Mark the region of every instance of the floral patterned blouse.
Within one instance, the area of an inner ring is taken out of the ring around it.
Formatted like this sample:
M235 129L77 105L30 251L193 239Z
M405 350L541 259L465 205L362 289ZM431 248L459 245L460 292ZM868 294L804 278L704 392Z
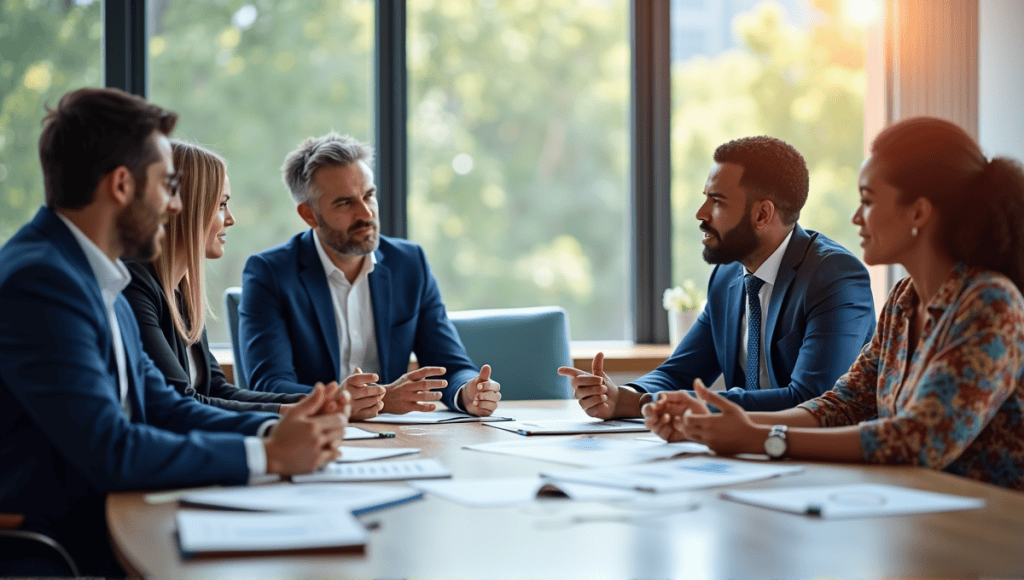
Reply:
M811 412L822 427L859 425L864 457L867 462L913 464L941 470L1014 489L1024 488L1024 298L1007 276L958 264L927 308L928 315L915 352L908 353L908 335L919 298L909 277L899 282L891 292L872 340L866 345L848 373L840 378L832 390L799 406Z

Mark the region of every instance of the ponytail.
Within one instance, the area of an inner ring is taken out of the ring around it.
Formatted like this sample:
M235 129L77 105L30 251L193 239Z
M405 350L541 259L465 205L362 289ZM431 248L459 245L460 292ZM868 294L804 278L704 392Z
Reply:
M1004 157L997 157L986 163L983 169L972 182L962 198L966 202L960 206L965 212L947 217L951 227L946 230L952 232L951 247L954 257L971 265L999 272L1009 277L1020 290L1024 293L1024 168L1015 160Z

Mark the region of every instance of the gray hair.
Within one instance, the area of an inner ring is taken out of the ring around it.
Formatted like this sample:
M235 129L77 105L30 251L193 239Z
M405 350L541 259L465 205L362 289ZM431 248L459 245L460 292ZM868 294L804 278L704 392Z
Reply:
M282 170L284 181L297 205L305 203L315 206L314 201L318 199L321 193L313 181L315 172L322 167L346 166L361 160L369 166L372 162L374 153L372 148L347 135L343 136L333 132L323 136L308 139L286 157Z

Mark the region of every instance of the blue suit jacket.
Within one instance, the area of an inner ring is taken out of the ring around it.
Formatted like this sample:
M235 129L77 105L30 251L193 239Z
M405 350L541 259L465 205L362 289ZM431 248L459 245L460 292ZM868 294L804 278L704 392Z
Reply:
M44 208L0 249L0 502L0 512L25 513L27 527L50 533L72 548L93 535L106 542L103 502L105 492L113 490L179 487L219 483L244 484L249 476L242 434L254 434L270 414L258 413L241 414L218 409L181 396L170 387L143 351L137 324L125 297L118 296L115 309L124 344L129 383L130 420L123 414L110 327L99 286L83 251L65 224L50 209Z
M245 264L240 312L240 350L252 389L276 392L308 392L317 381L342 380L337 326L327 278L315 246L317 242L311 229L296 235L284 244L251 256ZM456 331L447 316L437 283L431 272L422 248L411 242L382 236L376 255L377 263L369 278L382 383L391 383L407 372L411 353L415 352L420 366L444 366L448 385L442 393L444 405L455 408L454 396L458 388L477 375L479 371L469 358Z
M819 233L805 231L797 224L780 266L766 316L764 343L767 347L767 367L772 388L754 391L745 391L745 377L738 362L745 294L743 283L744 268L739 262L716 266L709 282L707 304L695 323L666 362L632 383L647 392L690 389L696 377L709 385L723 373L727 390L723 395L750 411L770 411L791 408L828 390L849 368L875 331L875 317L869 278L865 266L847 250Z

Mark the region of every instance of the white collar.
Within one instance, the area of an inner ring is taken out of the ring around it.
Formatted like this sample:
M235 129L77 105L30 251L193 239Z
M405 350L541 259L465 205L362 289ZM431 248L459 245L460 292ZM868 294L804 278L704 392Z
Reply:
M327 254L323 247L321 240L316 230L313 228L314 242L316 250L325 272L326 276L329 280L334 272L338 272L341 277L347 281L344 273L340 271ZM369 259L363 261L362 267L356 278L358 281L362 276L367 276L374 271L375 265L377 262L375 251L368 254Z
M776 281L779 269L783 258L793 235L794 227L775 251L764 261L753 275L768 284L774 286Z
M131 280L131 275L122 260L118 259L113 261L87 236L70 220L59 212L55 212L70 230L84 253L108 305L112 305L117 296L128 286Z

